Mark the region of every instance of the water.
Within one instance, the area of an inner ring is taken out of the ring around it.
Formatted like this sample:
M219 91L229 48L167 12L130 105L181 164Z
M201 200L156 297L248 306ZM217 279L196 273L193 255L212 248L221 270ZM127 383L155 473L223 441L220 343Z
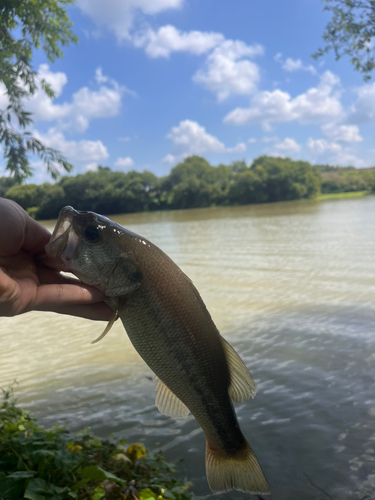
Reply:
M285 500L332 498L354 500L375 498L375 258L375 197L318 202L298 202L245 207L207 209L117 216L115 220L148 238L170 255L194 281L220 330L241 355L257 383L258 393L254 400L235 405L240 425L255 451L271 485L272 499ZM155 386L153 375L134 350L119 322L105 339L95 346L89 343L102 332L103 324L49 313L31 313L15 318L2 318L0 337L0 386L7 387L17 378L16 392L20 403L32 411L45 426L58 422L75 431L89 426L102 437L108 434L143 442L152 450L163 450L168 460L179 462L179 473L194 482L194 493L210 498L204 471L205 437L193 418L177 420L161 415L154 406ZM249 496L234 491L219 498L243 499ZM54 223L46 222L51 230Z

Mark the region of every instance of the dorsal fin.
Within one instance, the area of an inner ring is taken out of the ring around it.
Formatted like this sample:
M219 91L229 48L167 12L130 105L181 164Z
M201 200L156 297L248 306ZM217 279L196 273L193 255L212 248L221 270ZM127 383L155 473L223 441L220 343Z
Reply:
M229 343L221 336L222 343L225 353L231 380L228 390L229 395L234 402L242 402L255 397L256 391L255 383L250 374L247 368L240 357Z
M159 410L162 414L176 418L184 418L189 414L189 410L183 402L158 378L156 389L156 397L155 404Z
M116 310L113 316L112 316L105 329L99 337L93 341L92 340L92 344L94 344L98 342L104 338L110 330L112 327L115 321L118 319L119 315L119 311L117 310Z

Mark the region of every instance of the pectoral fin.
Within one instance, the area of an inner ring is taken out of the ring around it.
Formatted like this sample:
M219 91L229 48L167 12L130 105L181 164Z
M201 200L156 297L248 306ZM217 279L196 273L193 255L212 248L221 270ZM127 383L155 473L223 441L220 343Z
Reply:
M112 327L115 321L118 319L119 315L119 311L117 309L114 314L108 323L105 329L101 335L96 339L93 342L92 340L92 344L94 344L98 342L104 338L110 330Z
M228 390L229 395L234 402L242 402L255 397L256 391L255 383L250 374L247 368L240 357L228 342L221 336L222 343L225 353L231 380Z
M156 397L155 404L159 410L162 414L176 418L184 418L189 414L189 410L183 402L159 379L158 380L156 390Z

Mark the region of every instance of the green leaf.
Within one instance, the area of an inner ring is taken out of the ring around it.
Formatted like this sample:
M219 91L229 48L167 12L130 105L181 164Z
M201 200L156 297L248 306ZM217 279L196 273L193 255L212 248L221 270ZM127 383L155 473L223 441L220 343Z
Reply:
M46 481L40 478L38 478L31 481L30 481L24 494L24 498L32 500L43 500L47 497L44 495L47 484Z
M17 480L33 478L35 473L31 471L17 471L12 473L7 476L7 479L12 479Z
M87 478L94 481L103 481L107 479L111 480L119 484L126 484L126 481L125 481L110 473L106 471L100 467L95 465L84 467L81 474L83 478Z
M173 500L175 499L175 495L172 495L174 494L167 490L163 492L163 496L165 499L169 499Z
M139 499L142 500L151 500L155 499L158 495L154 493L151 489L147 488L143 489L142 489L139 494Z
M94 491L91 495L91 499L94 500L99 500L105 496L105 493L103 489L98 487Z

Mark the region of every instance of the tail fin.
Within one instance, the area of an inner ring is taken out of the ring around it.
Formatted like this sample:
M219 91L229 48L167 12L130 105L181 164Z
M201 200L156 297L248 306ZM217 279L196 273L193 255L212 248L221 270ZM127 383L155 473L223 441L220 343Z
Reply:
M236 455L230 457L221 451L212 450L207 443L206 448L206 473L209 486L213 493L222 493L233 489L255 494L269 494L270 490L256 457L249 444L246 441L246 446Z

